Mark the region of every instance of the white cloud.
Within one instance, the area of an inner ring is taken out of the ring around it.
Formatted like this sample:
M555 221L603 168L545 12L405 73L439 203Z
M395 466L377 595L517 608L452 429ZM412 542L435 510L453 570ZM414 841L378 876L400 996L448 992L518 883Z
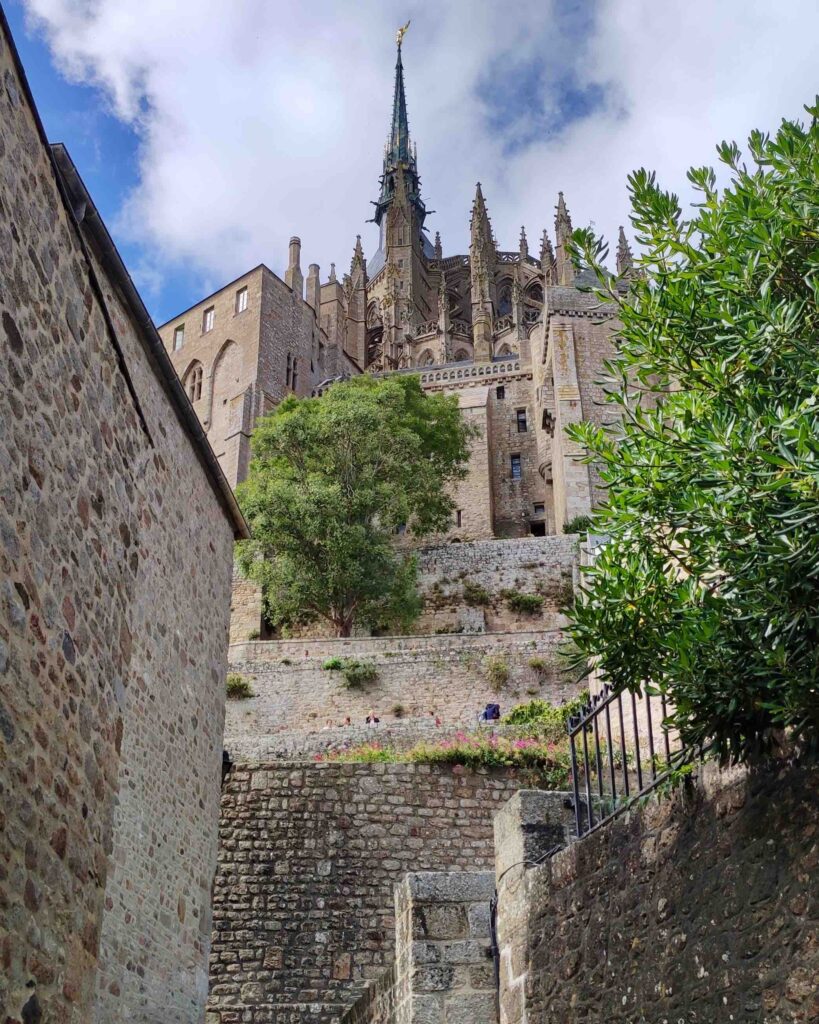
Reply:
M570 7L553 0L531 5L500 4L495 0L367 0L344 3L285 4L279 0L24 0L33 24L46 35L56 61L70 79L97 84L118 117L137 128L141 138L139 184L120 216L120 233L143 246L145 266L197 268L204 287L217 285L262 260L281 271L291 233L302 236L305 261L346 269L358 231L371 253L376 233L363 223L370 214L391 107L395 27L413 16L404 49L410 124L418 149L431 230L441 229L446 252L466 251L473 185L480 177L501 247L516 248L520 223L525 223L533 250L542 226L551 228L557 190L563 189L576 225L592 222L610 238L627 219L626 174L638 165L655 168L663 184L686 195L685 170L692 163L714 162L714 143L726 137L742 141L753 126L774 129L782 116L796 117L815 92L819 11L814 0L789 0L775 6L761 0L599 0ZM566 82L602 88L603 103L588 115L504 153L510 139L531 139L531 125L559 125L561 87ZM527 107L504 111L492 95L525 94Z

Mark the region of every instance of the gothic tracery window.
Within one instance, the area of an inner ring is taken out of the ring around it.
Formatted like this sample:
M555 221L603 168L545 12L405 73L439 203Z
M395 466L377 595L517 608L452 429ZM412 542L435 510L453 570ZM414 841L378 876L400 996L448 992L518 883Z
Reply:
M534 304L542 305L544 300L543 290L540 284L536 283L527 290L526 299Z
M419 356L418 365L422 367L434 365L434 358L431 350L427 349Z
M203 372L203 366L199 363L195 363L189 370L186 379L186 390L190 401L193 403L201 399L202 392Z
M499 291L498 308L498 316L510 315L512 312L512 290L510 284L504 284Z

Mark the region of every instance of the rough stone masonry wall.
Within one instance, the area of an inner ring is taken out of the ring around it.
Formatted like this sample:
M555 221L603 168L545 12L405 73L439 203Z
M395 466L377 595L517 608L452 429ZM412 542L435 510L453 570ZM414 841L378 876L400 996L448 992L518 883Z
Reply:
M466 632L474 631L473 623L477 614L487 632L510 632L552 628L564 622L558 612L572 596L578 573L578 545L576 537L566 535L485 541L424 547L418 551L419 588L424 600L424 611L413 628L415 633L434 633L440 631L456 631L462 625ZM543 597L542 611L534 614L523 614L511 611L502 595L504 589ZM466 583L481 587L488 593L491 602L486 606L469 606L464 599L464 587Z
M819 1020L819 891L819 771L790 768L777 773L719 773L708 769L691 793L651 803L606 826L556 855L547 865L525 872L520 867L501 883L499 929L502 954L502 1024L563 1024L566 1020L605 1021L609 1024L704 1024L712 1021L805 1024Z
M214 900L214 930L208 1024L317 1024L335 1019L362 994L365 983L380 978L394 957L394 887L408 871L488 869L493 864L492 817L520 785L512 772L474 773L446 766L337 764L240 766L228 773L223 793L220 855Z
M559 633L517 633L507 634L460 635L250 643L230 648L231 668L248 679L255 696L247 700L229 702L225 731L226 746L230 749L232 741L300 730L314 732L328 724L339 727L349 715L352 725L361 725L372 710L381 717L383 725L396 719L399 706L403 718L439 716L443 725L474 725L478 714L488 701L500 703L502 712L537 695L557 704L575 695L579 687L562 670L557 651L561 641ZM342 673L322 668L330 657L352 658L373 663L377 671L377 679L356 689L346 687ZM490 681L489 666L501 662L509 668L509 680L501 686ZM544 663L542 668L529 665L533 659Z
M154 446L140 423L74 228L67 215L0 15L0 727L0 1020L76 1024L111 1020L192 1022L200 1020L209 935L209 888L216 855L227 604L232 530L129 322L118 322L120 341Z

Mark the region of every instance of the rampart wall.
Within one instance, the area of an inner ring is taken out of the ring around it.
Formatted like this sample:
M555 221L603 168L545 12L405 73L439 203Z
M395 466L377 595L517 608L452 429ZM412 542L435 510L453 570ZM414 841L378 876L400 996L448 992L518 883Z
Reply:
M450 767L408 764L302 764L238 766L229 772L223 790L219 866L215 886L209 1024L287 1024L333 1021L387 970L395 955L394 887L409 871L481 870L493 867L492 817L520 785L513 772L477 773Z
M344 724L348 716L353 726L363 725L368 714L374 710L384 726L400 718L439 718L442 725L475 725L477 713L489 702L499 702L504 713L516 704L539 696L558 704L575 694L578 688L564 672L557 652L562 639L560 633L524 633L459 635L249 643L230 648L231 667L249 680L255 697L228 703L225 744L246 738L270 736L279 732L315 731ZM332 657L352 658L373 663L378 674L374 681L354 689L346 687L342 672L325 670L322 666ZM507 667L510 678L501 684L492 681L491 669L501 663Z

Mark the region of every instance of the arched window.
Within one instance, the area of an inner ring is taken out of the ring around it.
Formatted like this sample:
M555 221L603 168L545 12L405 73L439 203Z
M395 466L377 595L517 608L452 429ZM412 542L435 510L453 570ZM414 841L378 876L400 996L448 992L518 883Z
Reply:
M195 362L189 369L186 375L185 382L186 391L192 404L202 398L203 369L201 363Z
M455 316L457 315L459 306L459 297L456 293L450 292L447 295L448 307L450 315Z
M431 350L426 349L419 357L417 366L425 367L434 365L435 360Z
M298 360L294 356L292 367L292 388L294 392L297 387L298 372L297 367Z
M539 305L542 305L544 300L543 290L540 284L534 283L528 290L526 294L526 299Z
M454 355L454 362L468 361L470 357L468 352L463 349L459 349Z
M509 345L508 344L504 344L497 353L497 357L509 357L513 354Z
M512 288L507 282L501 286L499 293L498 306L498 316L510 315L512 312Z

